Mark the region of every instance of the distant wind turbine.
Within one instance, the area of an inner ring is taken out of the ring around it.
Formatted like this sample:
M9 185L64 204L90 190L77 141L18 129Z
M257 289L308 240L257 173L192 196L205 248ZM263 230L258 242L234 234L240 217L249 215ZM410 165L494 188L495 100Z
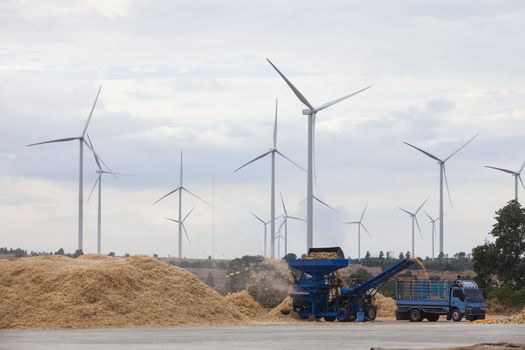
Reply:
M275 117L273 137L273 147L266 152L238 168L233 172L236 172L250 164L268 155L271 155L271 192L270 190L271 198L271 206L270 211L271 219L271 223L270 227L271 231L271 257L274 258L275 256L275 193L275 155L277 154L299 168L305 171L305 169L300 166L282 153L277 149L277 129L278 101L276 98L275 113Z
M470 139L446 158L442 159L424 150L406 142L403 142L407 145L421 152L431 158L437 161L437 163L440 167L440 184L439 191L440 209L439 216L440 224L439 228L440 232L439 239L439 248L440 254L444 252L444 221L443 216L444 218L443 187L443 179L445 182L449 199L451 205L452 207L452 203L446 174L445 163L451 158L455 155L478 136L480 134L476 134L475 136Z
M268 59L267 59L270 64L282 78L301 102L308 108L302 111L303 115L308 115L308 159L307 182L307 250L313 247L313 202L314 198L313 189L313 176L314 158L313 154L314 150L315 134L315 121L317 112L321 111L344 100L370 88L370 86L350 94L326 103L318 107L314 107L304 96L273 63Z
M250 213L259 221L264 225L264 257L267 257L267 225L273 220L265 221L258 216L252 212Z
M364 216L368 206L368 204L367 204L364 209L360 218L359 221L344 222L343 224L356 224L358 228L358 260L362 259L360 253L361 249L361 226L369 236L369 237L373 237L371 235L362 222Z
M436 258L434 253L435 251L434 247L435 237L435 226L436 222L439 218L440 217L433 219L426 211L425 213L426 215L429 219L432 226L432 259Z
M281 251L281 241L282 239L285 243L285 247L287 245L287 241L286 238L279 233L276 237L276 239L278 242L278 246L277 253L278 251L277 258L278 259L282 258L281 257L280 253ZM285 252L284 256L286 256L288 254Z
M514 171L506 169L490 166L484 166L487 168L498 170L507 173L511 174L514 178L514 184L515 200L518 201L518 179L525 190L525 186L523 182L521 177L521 173L525 167L525 162L524 162L518 171Z
M173 222L178 223L179 227L182 227L187 238L188 242L190 242L189 236L186 228L185 223L186 219L188 218L195 208L194 206L184 217L184 218L178 220L170 218L165 217L165 219ZM181 257L180 255L179 258Z
M167 219L178 223L178 257L182 259L182 233L183 229L187 236L187 233L184 224L185 219L190 215L193 209L182 219L182 192L184 191L194 197L210 206L210 204L206 201L199 197L184 187L183 182L183 155L181 149L180 156L180 185L176 188L165 195L153 203L153 206L165 198L178 191L179 196L178 197L179 206L178 207L178 220Z
M95 99L81 134L80 136L71 137L51 140L27 145L27 147L44 144L62 142L67 142L77 140L79 141L79 187L78 210L78 244L77 249L81 251L83 250L83 147L84 143L86 143L85 136L91 119L99 96L102 86L100 85Z
M110 174L114 176L118 181L118 175L123 176L133 176L129 174L118 173L114 172L106 166L107 170L103 170L102 161L100 157L96 152L93 144L88 134L86 134L88 141L88 146L92 152L97 166L97 177L88 197L88 203L90 199L95 188L98 183L98 209L97 232L97 253L100 254L101 252L101 209L102 187L102 178L103 174Z
M287 245L288 241L287 235L288 233L287 227L288 229L288 219L296 220L301 221L306 221L306 220L296 217L288 215L288 212L286 208L282 194L283 193L280 193L281 201L283 209L284 215L282 216L283 220L280 226L279 225L278 233L280 234L281 230L284 225L284 253L285 257L288 253Z
M417 218L417 214L428 200L428 197L417 209L414 213L408 211L400 207L398 208L408 214L411 218L412 224L412 257L416 257L415 254L414 244L415 238L414 232L415 230L414 223L417 224L417 227L421 237L423 240L423 238L419 224Z

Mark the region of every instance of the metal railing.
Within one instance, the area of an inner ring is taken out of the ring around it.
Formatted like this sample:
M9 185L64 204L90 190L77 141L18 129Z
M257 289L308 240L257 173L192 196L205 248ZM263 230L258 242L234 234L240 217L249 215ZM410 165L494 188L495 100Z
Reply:
M397 281L396 290L397 288L397 299L420 300L444 300L448 298L448 293L451 282L439 280L411 280L409 281Z

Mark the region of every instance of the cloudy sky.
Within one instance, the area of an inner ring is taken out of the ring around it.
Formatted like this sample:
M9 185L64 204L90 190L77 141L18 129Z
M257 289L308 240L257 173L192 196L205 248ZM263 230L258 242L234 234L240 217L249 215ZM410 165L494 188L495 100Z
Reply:
M370 205L364 221L373 238L362 236L362 251L407 251L411 243L410 219L396 207L413 210L428 197L424 209L434 216L438 213L438 165L401 142L408 141L444 158L478 132L480 136L446 164L453 205L446 203L445 252L466 251L488 238L495 211L513 197L513 177L482 167L486 164L518 170L525 158L525 4L521 1L207 1L55 1L1 0L0 5L0 246L19 247L31 250L75 250L77 242L78 144L74 142L26 148L25 144L80 134L99 85L103 88L88 132L101 156L113 170L136 175L119 179L105 178L103 192L103 252L177 255L177 227L162 217L176 217L179 202L173 197L153 206L153 201L179 185L179 151L183 149L186 187L211 202L211 178L215 176L215 256L228 258L262 253L263 227L250 215L250 210L269 220L270 160L265 158L234 174L232 170L271 148L275 98L279 98L278 149L306 167L306 118L301 115L302 105L266 61L268 56L314 104L320 104L372 84L372 88L319 114L316 132L317 196L338 209L337 213L321 206L315 206L315 246L341 245L348 256L357 256L356 228L340 225L344 221L357 219L366 204ZM185 257L205 257L212 253L210 208L185 195L182 213L196 207L186 223L191 241L183 240ZM277 185L293 215L305 216L306 174L281 159L277 160ZM85 207L85 252L96 251L96 196ZM293 222L289 226L289 251L305 252L305 224ZM431 227L423 214L420 218L423 236L416 239L416 255L431 255ZM96 177L93 157L85 150L85 198Z

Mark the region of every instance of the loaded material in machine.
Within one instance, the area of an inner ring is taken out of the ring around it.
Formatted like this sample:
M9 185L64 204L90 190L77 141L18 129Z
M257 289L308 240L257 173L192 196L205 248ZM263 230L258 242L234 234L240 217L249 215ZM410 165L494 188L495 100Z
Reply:
M310 248L306 259L290 260L288 263L295 281L294 290L288 294L293 298L293 309L301 318L306 319L312 316L318 319L323 318L328 322L337 320L341 322L375 320L377 313L377 309L372 303L372 298L387 280L415 263L415 259L405 259L368 281L364 283L356 283L346 288L342 279L338 276L337 271L348 266L348 260L344 258L344 253L338 246L331 248Z

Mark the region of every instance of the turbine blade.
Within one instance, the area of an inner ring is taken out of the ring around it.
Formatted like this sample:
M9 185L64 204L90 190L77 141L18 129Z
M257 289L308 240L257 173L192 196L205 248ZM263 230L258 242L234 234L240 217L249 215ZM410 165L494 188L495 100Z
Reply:
M285 218L290 219L301 221L306 222L306 220L304 219L292 216L288 216Z
M475 136L470 139L455 151L448 157L444 160L445 162L456 154L466 146L478 136L480 135L478 134L475 135Z
M159 202L170 195L176 192L177 191L181 190L181 187L179 187L171 191L153 203L153 205L157 204Z
M316 107L316 112L325 109L342 101L348 98L358 94L372 87L372 85L371 85L345 96L342 97L331 101L324 104L317 108Z
M310 103L301 93L280 71L268 58L267 60L271 65L284 80L294 93L301 102L307 106L310 110L314 110L314 108Z
M92 151L96 164L100 171L103 171L102 166L98 158L98 156L95 151L94 146L89 136L89 134L86 135L89 143L90 144L86 143L86 144L91 151Z
M445 183L449 200L451 207L453 207L453 206L449 189L447 175L446 176L446 171L445 164L443 164L443 168Z
M338 210L332 207L317 197L315 196L313 196L313 198L325 206L336 212L338 212Z
M358 221L354 221L350 222L343 222L343 224L360 224L360 222Z
M411 216L414 216L414 214L400 207L397 208L403 211Z
M187 193L200 200L208 205L212 205L210 203L199 197L184 187L182 187L182 190L186 191Z
M185 221L193 211L195 208L194 206L184 217L182 220L183 224Z
M312 153L313 160L312 158L313 164L313 175L315 183L316 187L317 186L317 182L316 165L316 149L315 144L316 146L315 137L316 117L315 113L313 116L312 135Z
M363 218L368 206L368 205L367 203L364 209L360 218L360 220L361 222Z
M236 172L250 164L264 157L272 152L274 150L271 150L257 157L243 165L235 170L233 171Z
M190 242L191 244L191 241L190 241L188 233L184 223L183 221L181 224L186 237L189 243Z
M363 227L363 228L366 232L371 239L372 237L372 236L365 226L364 224L360 223L361 227Z
M519 171L520 175L521 173L525 167L525 161L521 166Z
M285 159L287 160L294 165L300 169L306 172L306 169L305 169L293 161L288 157L286 156L282 153L276 149L275 152Z
M280 196L283 209L283 210L285 214L285 216L289 216L288 215L285 205L282 194L280 191Z
M164 219L174 222L179 223L179 221L177 220L165 217L164 218Z
M95 188L100 179L101 175L100 173L97 177L97 178L93 185L87 200L87 203L89 203L90 199Z
M418 215L417 214L428 200L428 197L418 208L415 212L414 215Z
M113 171L111 169L98 154L91 145L87 142L86 141L84 137L83 140L83 141L93 153L96 159L105 166L108 171L108 173L113 173ZM117 176L116 175L112 175L117 179L118 180ZM100 169L102 170L101 166Z
M250 212L255 218L261 222L261 223L265 224L267 223L258 216L252 212Z
M521 184L522 184L523 189L525 190L525 186L522 180L521 175L517 175Z
M104 173L115 174L113 175L124 176L135 176L134 174L130 174L122 173L115 172L103 171Z
M421 237L422 240L423 238L423 236L421 231L420 226L419 224L416 216L414 216L414 219L416 223L417 227Z
M61 142L66 142L80 139L80 137L71 137L67 138L64 138L47 141L26 145L26 147L29 147L37 145L52 143Z
M282 228L286 222L286 217L281 223L278 229L278 233L280 233Z
M97 102L102 86L103 85L100 85L94 102L83 130L82 135L83 136L85 135L91 119Z
M428 217L431 222L434 222L434 220L425 210L424 212L427 217Z
M277 126L278 108L278 99L276 99L275 114L274 130L273 135L273 145L274 149L276 148L277 140Z
M484 166L484 167L497 170L501 171L514 175L521 173L521 169L518 173L514 171L506 169L490 166Z
M403 142L403 143L423 153L433 159L437 160L438 162L442 162L442 160L428 152L423 150L422 149L415 146L404 141Z

